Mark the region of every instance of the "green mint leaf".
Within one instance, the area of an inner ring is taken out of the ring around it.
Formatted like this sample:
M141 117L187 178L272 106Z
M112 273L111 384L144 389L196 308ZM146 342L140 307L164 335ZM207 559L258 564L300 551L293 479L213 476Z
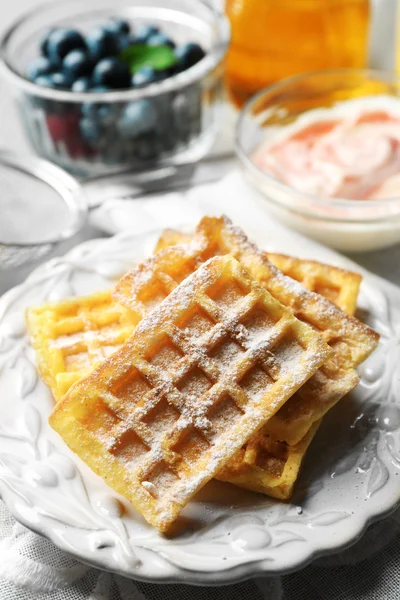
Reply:
M139 44L130 46L122 51L119 57L129 65L132 75L135 73L144 66L148 66L152 67L156 70L164 70L174 65L177 60L173 51L170 47L165 45L161 46L151 46L144 44Z

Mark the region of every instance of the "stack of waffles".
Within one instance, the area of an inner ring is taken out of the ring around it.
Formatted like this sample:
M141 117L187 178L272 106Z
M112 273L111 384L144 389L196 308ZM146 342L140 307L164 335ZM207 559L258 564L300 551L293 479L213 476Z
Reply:
M27 322L40 373L57 402L49 421L69 447L113 488L127 498L144 517L161 532L170 532L182 508L212 477L280 499L290 498L307 450L326 412L359 383L356 367L370 355L378 341L378 335L353 316L361 278L357 274L320 263L261 251L226 218L204 217L192 236L166 230L160 239L153 256L131 270L109 291L28 309Z

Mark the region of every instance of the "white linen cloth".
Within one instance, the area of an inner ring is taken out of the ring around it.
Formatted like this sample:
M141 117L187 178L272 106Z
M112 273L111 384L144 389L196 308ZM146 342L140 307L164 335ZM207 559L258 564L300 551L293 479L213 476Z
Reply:
M94 569L76 561L46 540L33 533L14 521L4 504L0 500L0 600L185 600L189 597L193 600L346 600L398 600L400 596L400 511L372 526L357 544L345 552L318 560L299 572L282 577L254 579L246 582L217 588L140 583ZM138 233L152 230L159 226L174 227L194 222L205 213L225 213L240 225L251 231L252 226L280 229L287 235L287 229L273 221L258 204L238 173L234 173L217 184L195 188L185 193L174 193L149 199L108 201L91 215L92 224L109 233L126 230ZM295 252L297 235L291 233Z

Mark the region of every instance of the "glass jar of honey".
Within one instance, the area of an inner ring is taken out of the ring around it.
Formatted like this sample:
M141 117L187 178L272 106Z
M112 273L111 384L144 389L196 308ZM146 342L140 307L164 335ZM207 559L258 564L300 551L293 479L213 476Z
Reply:
M370 0L226 0L226 10L232 26L232 44L227 58L226 79L228 94L238 108L253 95L264 87L291 75L317 70L347 67L360 68L366 66L368 47L368 37L370 13Z

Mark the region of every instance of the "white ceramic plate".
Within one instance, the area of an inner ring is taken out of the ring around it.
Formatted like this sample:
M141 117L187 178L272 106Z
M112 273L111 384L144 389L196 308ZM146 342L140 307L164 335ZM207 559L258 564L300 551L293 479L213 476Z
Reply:
M108 286L137 260L150 253L159 232L136 236L123 234L107 240L95 240L79 246L63 258L53 260L37 270L20 286L7 293L0 301L0 492L13 515L26 526L48 537L57 545L82 561L138 579L212 584L230 582L259 574L277 574L300 568L317 556L342 549L355 541L370 523L394 509L400 500L400 420L398 367L400 360L400 290L369 274L365 274L360 300L363 318L381 334L382 340L378 349L362 368L362 383L353 394L332 410L314 442L292 502L282 503L217 482L211 482L184 511L189 526L182 535L171 540L161 537L120 497L73 455L48 425L47 418L53 404L50 392L38 376L33 352L26 336L23 313L26 307L72 295L85 294ZM271 231L268 237L270 249L287 251L287 240ZM304 242L300 254L315 254L315 245ZM252 237L262 245L266 231ZM336 263L345 260L333 254Z

